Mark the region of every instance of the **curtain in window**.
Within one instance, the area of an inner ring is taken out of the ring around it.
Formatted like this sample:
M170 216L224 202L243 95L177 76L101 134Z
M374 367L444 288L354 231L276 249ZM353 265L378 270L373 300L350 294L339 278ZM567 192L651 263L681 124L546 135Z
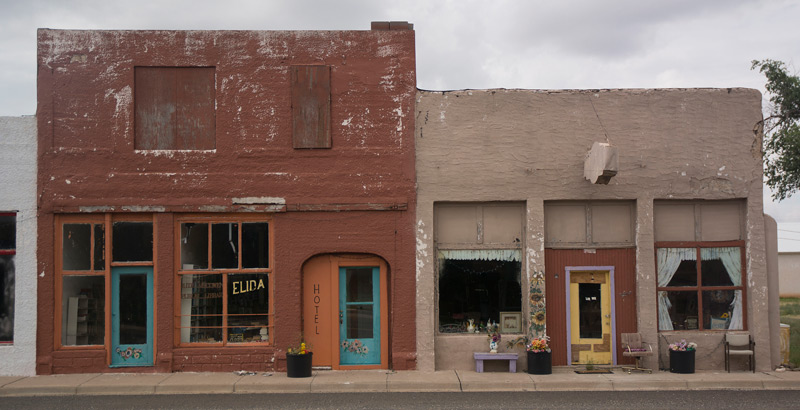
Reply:
M521 258L521 252L518 250L501 249L503 250L439 250L439 257L452 260L486 260L497 261L520 262Z
M701 249L701 260L721 260L725 268L730 279L734 286L741 286L741 259L740 248L736 247L725 247L721 248L705 248ZM734 299L730 306L732 309L731 320L727 329L738 330L743 329L742 311L742 290L736 290Z
M682 261L689 260L696 260L696 252L695 248L659 248L657 252L658 280L658 286L662 287L667 286L677 271ZM666 291L659 291L659 330L673 330L672 321L668 311L671 307Z

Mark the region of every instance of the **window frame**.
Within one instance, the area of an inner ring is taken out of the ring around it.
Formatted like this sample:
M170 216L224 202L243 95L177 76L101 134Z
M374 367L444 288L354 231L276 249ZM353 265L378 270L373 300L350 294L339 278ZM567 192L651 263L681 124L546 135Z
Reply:
M735 241L673 241L655 242L654 249L655 268L658 273L658 250L662 248L695 248L696 254L696 267L697 281L695 286L658 286L658 275L655 275L656 291L656 307L658 311L658 292L664 291L681 292L695 292L697 296L697 303L698 329L684 329L660 330L660 322L657 322L658 333L667 332L677 332L708 331L715 332L748 331L748 311L747 306L748 295L746 281L747 273L745 241L741 240ZM703 308L703 292L716 290L742 290L742 329L706 329L702 320ZM737 247L740 251L742 277L740 286L702 286L702 269L701 248L720 248L722 247Z
M221 347L229 348L246 347L258 347L273 346L275 338L274 327L274 239L274 225L272 217L264 214L250 215L223 215L187 214L175 218L174 225L174 250L175 278L174 295L173 346L183 348L198 348ZM215 343L193 342L181 342L181 336L181 292L181 276L186 275L216 275L222 276L222 337L220 342ZM230 274L266 274L268 279L268 295L269 301L267 314L269 338L266 342L229 342L229 328L241 326L228 326L228 279ZM208 256L208 269L184 269L181 260L181 227L182 223L200 223L209 225ZM238 265L237 269L225 268L213 268L212 259L211 225L217 223L239 223L238 236L239 247L237 251ZM242 247L243 223L268 223L268 229L268 268L243 268Z
M155 263L157 259L157 222L154 214L106 214L56 214L54 219L55 245L54 255L55 259L54 332L54 349L63 351L74 350L106 350L106 358L108 364L111 360L111 268L118 266L153 266L154 306L157 306L157 285ZM104 278L104 343L89 345L63 345L61 340L62 336L63 294L63 278L69 276L95 276ZM63 270L63 228L64 224L87 224L104 226L104 271L96 270L93 263L95 252L94 246L95 234L94 229L90 229L90 270ZM136 262L112 262L113 234L113 222L148 222L153 224L153 260ZM157 334L153 328L154 358L157 346ZM153 309L153 321L157 323L157 309Z
M5 255L16 256L17 252L17 242L16 233L18 230L17 212L0 212L0 216L9 216L14 218L15 239L13 248L0 248L0 255ZM14 345L14 331L15 323L14 311L13 307L15 303L16 295L13 293L11 302L12 308L12 324L13 324L11 336L11 341L0 341L0 345ZM15 284L16 282L16 271L15 273ZM0 292L4 291L0 288Z

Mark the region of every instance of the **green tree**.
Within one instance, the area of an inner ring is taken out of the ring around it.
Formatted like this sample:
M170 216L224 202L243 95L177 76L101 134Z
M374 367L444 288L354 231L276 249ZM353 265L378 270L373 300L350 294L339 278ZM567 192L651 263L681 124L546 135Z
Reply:
M788 198L800 189L800 77L787 73L784 62L768 60L753 60L751 69L757 69L767 77L766 89L770 97L771 104L767 117L763 119L764 135L764 168L766 183L774 192L773 199L782 200Z

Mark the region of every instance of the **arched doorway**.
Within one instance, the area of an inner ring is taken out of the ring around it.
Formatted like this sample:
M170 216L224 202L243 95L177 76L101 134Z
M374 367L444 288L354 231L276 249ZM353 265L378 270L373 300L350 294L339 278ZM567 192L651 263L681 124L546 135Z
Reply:
M314 351L313 366L337 369L365 369L388 368L388 319L387 264L382 258L368 254L327 254L312 257L303 265L303 320L304 338Z

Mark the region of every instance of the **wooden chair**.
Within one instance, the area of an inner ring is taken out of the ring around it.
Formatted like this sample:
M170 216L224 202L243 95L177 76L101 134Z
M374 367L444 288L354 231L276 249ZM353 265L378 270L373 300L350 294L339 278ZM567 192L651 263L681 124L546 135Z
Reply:
M752 372L755 372L755 362L754 349L755 343L749 334L725 334L725 361L726 371L730 373L730 360L731 356L748 356L750 368Z
M627 371L629 375L633 371L645 371L652 374L652 369L649 369L641 367L641 360L643 357L652 356L654 353L651 346L648 343L645 348L645 344L642 340L641 334L637 333L621 333L621 341L623 349L623 357L635 357L635 366L623 366L622 369Z

